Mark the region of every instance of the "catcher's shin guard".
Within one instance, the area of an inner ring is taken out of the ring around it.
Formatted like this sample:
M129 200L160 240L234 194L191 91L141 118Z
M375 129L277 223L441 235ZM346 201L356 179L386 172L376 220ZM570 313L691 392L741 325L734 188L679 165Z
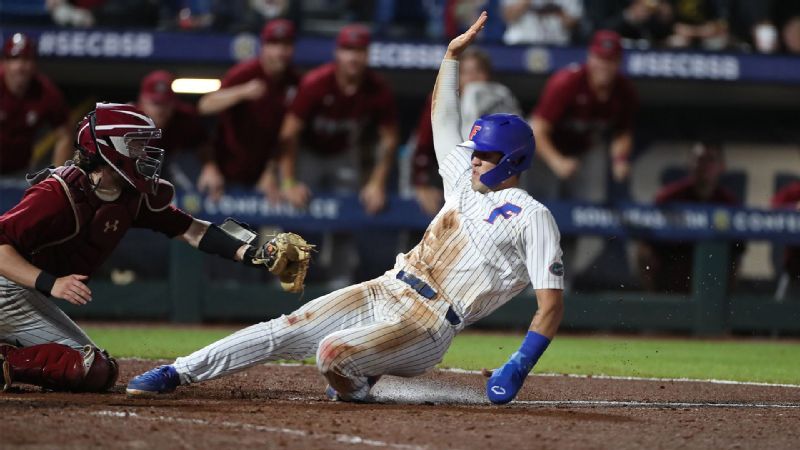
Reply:
M88 345L79 350L60 344L50 343L21 348L5 344L0 345L0 358L2 362L4 390L8 390L13 382L30 384L53 390L81 392L103 392L113 386L118 376L118 367L116 361L105 352Z

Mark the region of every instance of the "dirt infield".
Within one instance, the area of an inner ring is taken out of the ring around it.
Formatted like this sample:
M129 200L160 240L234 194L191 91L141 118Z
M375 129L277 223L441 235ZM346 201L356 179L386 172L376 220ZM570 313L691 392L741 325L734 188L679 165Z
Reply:
M414 449L456 448L463 449L547 448L552 449L631 448L797 448L800 436L800 388L669 381L640 381L538 376L529 379L517 402L501 407L489 405L483 397L483 378L479 375L438 371L412 380L387 377L377 384L375 393L381 403L359 405L331 402L323 397L324 382L313 367L260 366L230 377L180 389L177 393L155 399L129 399L123 394L128 378L154 366L152 362L124 360L121 365L122 373L114 392L100 395L51 393L24 387L0 395L0 448L221 448L258 447L262 448L347 449L369 448Z

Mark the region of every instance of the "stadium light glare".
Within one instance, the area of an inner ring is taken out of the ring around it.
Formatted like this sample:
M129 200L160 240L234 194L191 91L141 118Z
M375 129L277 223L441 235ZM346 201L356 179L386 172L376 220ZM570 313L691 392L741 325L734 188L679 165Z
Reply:
M173 81L171 86L173 91L176 93L185 94L203 94L215 91L219 89L221 85L221 81L218 79L192 78L178 78Z

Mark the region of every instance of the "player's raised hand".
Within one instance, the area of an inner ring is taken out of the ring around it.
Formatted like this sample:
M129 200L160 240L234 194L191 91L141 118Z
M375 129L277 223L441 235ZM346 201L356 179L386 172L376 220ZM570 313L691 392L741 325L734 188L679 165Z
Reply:
M75 305L83 305L92 300L91 290L84 282L89 276L73 274L57 278L51 290L51 296L63 299Z
M479 17L466 32L456 37L449 43L445 57L447 59L457 59L460 55L475 39L480 30L482 30L488 18L487 12L483 11Z

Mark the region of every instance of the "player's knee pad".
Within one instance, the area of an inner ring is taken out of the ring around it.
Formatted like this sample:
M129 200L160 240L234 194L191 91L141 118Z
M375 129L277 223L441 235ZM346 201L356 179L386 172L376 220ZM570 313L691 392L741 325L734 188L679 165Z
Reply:
M68 391L104 391L111 387L116 381L118 374L116 362L103 351L88 345L81 350L77 350L65 345L54 343L49 343L20 348L9 345L0 345L0 357L3 361L4 389L8 389L13 382L27 383L53 390Z
M90 358L92 358L82 382L79 387L79 390L87 392L104 392L114 386L118 378L119 372L118 365L115 359L109 355L106 351L90 346L84 348L86 355L86 361ZM91 352L91 357L88 353Z

